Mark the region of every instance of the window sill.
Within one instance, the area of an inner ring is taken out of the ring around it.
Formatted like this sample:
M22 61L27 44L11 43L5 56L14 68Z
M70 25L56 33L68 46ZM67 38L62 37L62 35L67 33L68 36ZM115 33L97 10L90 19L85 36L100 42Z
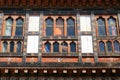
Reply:
M42 56L45 57L78 57L79 54L75 53L42 53Z
M0 36L2 40L3 39L23 39L25 37L21 36Z
M101 57L120 57L120 53L98 53L98 56Z
M50 36L48 37L44 37L42 38L43 40L48 39L77 39L77 36Z
M3 53L5 52L0 52L0 55L1 57L6 56L4 57L9 56L9 57L12 56L16 56L14 57L18 56L22 56L22 52L18 53L13 53L7 52Z

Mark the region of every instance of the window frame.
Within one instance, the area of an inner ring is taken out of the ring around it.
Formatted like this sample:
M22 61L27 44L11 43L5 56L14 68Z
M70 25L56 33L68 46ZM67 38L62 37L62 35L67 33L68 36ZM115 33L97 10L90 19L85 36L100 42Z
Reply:
M74 32L75 36L73 37L77 36L76 25L77 27L76 22L76 16L74 15L60 15L62 16L52 15L53 16L49 15L45 15L44 18L43 26L43 30L41 31L43 31L42 35L44 36L42 37L47 37L46 34L45 30L46 32L46 19L49 18L53 19L53 35L50 37L59 37L68 36L67 33L67 20L68 18L72 18L74 21L74 27L75 31L74 29L75 34ZM57 27L56 22L56 20L59 18L63 19L63 35L57 36L55 33L56 28L60 28L62 27ZM72 37L72 36L71 35L71 37Z
M6 19L10 17L11 18L13 19L13 23L11 33L10 37L11 36L15 36L16 26L16 19L20 18L24 19L22 20L25 21L25 15L15 15L11 14L9 15L4 15L4 18L2 28L2 36L5 36L5 32L6 24ZM23 33L22 33L24 37L24 27L25 23L23 21Z
M98 31L98 25L97 21L101 16L105 21L106 32L106 36L110 36L111 37L109 34L109 29L108 31L109 27L108 29L109 25L108 24L108 19L112 17L113 18L116 20L116 26L117 36L119 36L120 35L119 32L118 22L118 18L117 15L111 15L107 14L109 15L96 15L95 19L96 17L96 32L97 36L99 36Z

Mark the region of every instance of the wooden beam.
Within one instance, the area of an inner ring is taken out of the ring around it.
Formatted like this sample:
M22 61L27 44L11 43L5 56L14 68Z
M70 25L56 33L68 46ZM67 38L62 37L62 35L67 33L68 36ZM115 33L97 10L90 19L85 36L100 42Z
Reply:
M24 6L28 5L26 4L26 0L21 0L21 3L19 3L23 6Z
M41 0L37 0L37 5L40 6L41 6Z
M34 0L29 0L29 5L32 6L34 5Z
M19 4L19 0L14 0L14 4L12 4L18 6Z
M5 5L5 1L4 0L0 0L0 6L4 6Z
M8 6L12 6L12 0L8 0L7 4Z
M50 8L49 7L55 8L57 7L62 8L66 7L64 8L77 8L75 7L80 8L88 8L86 7L91 8L89 7L93 8L91 7L95 8L93 7L99 7L97 8L101 7L105 8L103 7L109 7L107 8L112 7L116 8L118 7L119 9L120 1L118 0L59 0L61 1L53 0L9 0L5 2L5 0L0 0L0 4L1 8L5 8L4 7L6 8L6 4L8 9L9 8L16 6L14 7L23 8L28 7L28 9L30 5L32 9L33 8L35 7L39 8L37 7L43 8L41 7L45 8L43 7L48 8L46 7Z

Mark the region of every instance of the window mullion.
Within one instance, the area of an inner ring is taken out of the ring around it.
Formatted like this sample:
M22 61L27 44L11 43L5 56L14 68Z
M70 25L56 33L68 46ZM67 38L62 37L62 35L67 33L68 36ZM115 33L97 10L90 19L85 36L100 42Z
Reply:
M53 34L51 35L55 36L55 32L56 24L56 18L53 18Z
M63 25L64 34L62 35L67 36L68 36L67 33L67 22L65 21L67 21L65 17L64 19L64 24L63 22L64 26Z
M119 36L119 27L118 20L115 16L115 18L116 24L115 22L116 26L115 24L117 32L117 36Z
M106 41L107 43L106 39L104 42L103 40L105 47L105 54L108 55L108 52L107 49L108 51L107 46Z
M106 31L106 35L109 36L109 31L108 28L109 30L108 25L108 21L106 17L105 20L105 25Z
M13 19L13 24L11 28L12 30L11 31L11 35L14 36L15 36L16 26L16 21L17 20Z
M115 51L114 48L115 50L114 45L114 41L110 42L112 43L112 53L116 52Z

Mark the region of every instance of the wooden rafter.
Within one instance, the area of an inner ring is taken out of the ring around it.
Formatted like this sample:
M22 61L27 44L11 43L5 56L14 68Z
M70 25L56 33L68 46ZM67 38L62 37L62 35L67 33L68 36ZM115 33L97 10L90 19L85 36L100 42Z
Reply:
M31 8L37 7L38 8L43 8L41 7L46 8L57 8L55 7L63 8L78 7L78 8L82 6L83 7L95 7L95 5L98 7L106 7L107 6L108 7L112 5L114 5L114 7L118 7L119 8L118 4L119 5L120 5L120 1L118 0L0 0L0 7L3 8L4 6L8 8L10 8L10 6L16 8L22 8L26 7Z

